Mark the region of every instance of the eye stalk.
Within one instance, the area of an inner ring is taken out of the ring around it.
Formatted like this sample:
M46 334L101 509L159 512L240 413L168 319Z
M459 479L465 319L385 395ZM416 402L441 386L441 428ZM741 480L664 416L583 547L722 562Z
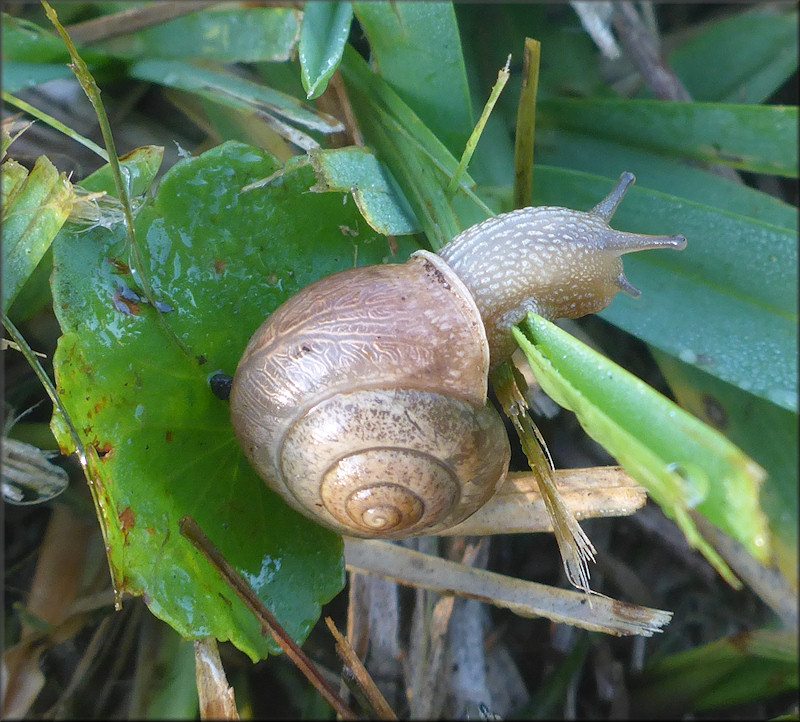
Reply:
M636 179L627 171L609 195L587 213L558 207L527 207L489 219L462 232L441 250L440 254L466 285L478 305L489 340L492 368L513 353L514 343L509 329L531 311L548 318L575 318L600 311L608 306L620 290L636 298L642 294L625 278L621 258L622 254L643 250L669 248L680 250L687 245L684 235L659 236L630 233L614 230L608 224L628 189Z

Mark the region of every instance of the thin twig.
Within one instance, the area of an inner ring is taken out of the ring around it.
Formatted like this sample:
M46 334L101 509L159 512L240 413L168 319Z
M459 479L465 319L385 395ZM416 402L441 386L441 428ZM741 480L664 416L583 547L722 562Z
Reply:
M311 661L278 622L245 581L233 568L203 532L195 520L188 516L183 516L179 522L180 533L198 549L261 624L262 634L269 633L281 648L339 715L346 719L358 719L354 712L348 707Z
M691 95L671 68L661 58L656 44L646 26L631 2L620 2L615 5L613 16L613 24L620 42L642 75L644 81L658 99L671 101L688 102L692 100Z
M398 719L381 692L348 641L339 631L330 617L326 617L325 621L336 642L336 650L341 660L351 671L369 703L372 708L372 712L381 720L394 720Z

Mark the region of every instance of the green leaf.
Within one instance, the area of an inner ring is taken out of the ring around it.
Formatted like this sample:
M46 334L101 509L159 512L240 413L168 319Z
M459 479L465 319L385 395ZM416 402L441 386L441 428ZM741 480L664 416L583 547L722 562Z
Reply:
M365 137L378 156L391 170L434 250L440 249L462 229L459 219L466 226L483 219L491 213L470 189L474 186L474 180L465 172L458 189L476 203L457 215L454 209L458 196L451 202L445 191L458 166L458 162L442 143L382 79L371 72L365 62L349 45L345 50L341 69L353 108Z
M731 707L798 689L798 673L797 634L792 632L762 629L742 633L663 658L645 668L641 685L636 692L636 701L645 716L650 714L681 717L691 710L702 711Z
M770 551L770 539L766 518L759 505L758 492L765 472L724 437L617 365L541 317L530 314L514 333L544 391L563 407L574 411L584 430L604 447L650 494L661 506L665 514L676 521L692 546L698 548L730 582L732 575L722 560L698 532L689 514L689 510L696 510L719 528L739 541L760 561L767 561Z
M372 228L383 235L406 235L419 232L419 225L405 197L384 165L368 150L358 147L348 147L340 149L310 151L308 157L317 175L317 184L310 190L322 192L336 191L351 192L362 215Z
M540 122L537 132L536 158L538 164L574 170L601 176L614 176L626 170L636 173L637 187L648 188L757 220L795 230L798 225L797 209L766 193L700 168L691 166L676 157L657 154L651 147L629 146L624 138L614 139L598 137L590 133L574 132L559 128L546 129Z
M58 79L71 79L75 76L65 63L44 64L15 61L4 61L2 65L2 88L11 94L27 88L34 87Z
M209 59L227 63L264 61L281 62L290 59L298 40L300 25L300 11L287 8L254 8L243 8L200 11L97 45L110 54L130 57L177 59Z
M58 62L63 64L69 62L69 53L56 35L27 20L14 17L6 13L2 13L2 46L4 63L10 61L26 61L34 63L53 63Z
M72 186L64 173L60 173L46 156L39 156L30 175L25 168L12 159L6 160L2 167L2 217L3 233L2 256L2 309L6 312L41 260L70 212L75 195Z
M551 116L550 122L561 128L623 142L627 145L646 148L655 154L684 158L710 164L726 165L742 170L797 178L798 172L797 107L668 102L656 100L578 99L552 99L541 103L541 112Z
M458 28L452 4L439 2L391 3L375 2L356 2L352 7L369 40L373 65L376 71L397 94L456 157L460 157L473 126L472 111Z
M163 85L189 91L231 107L245 110L262 109L305 127L325 133L336 133L343 128L336 119L317 112L291 96L227 73L211 71L181 61L148 59L135 63L130 70L131 76Z
M4 91L11 93L48 82L55 79L75 78L68 65L70 58L69 53L57 36L32 22L2 13L2 86ZM82 55L86 61L93 64L106 62L104 54L86 50Z
M149 145L137 148L121 157L119 161L122 173L127 182L127 189L130 197L142 195L149 190L157 174L162 162L164 150L162 146ZM111 195L117 196L110 164L106 164L82 180L79 185L85 190L94 192L105 191Z
M727 384L671 356L654 350L654 356L672 391L681 406L722 433L769 472L760 494L761 505L768 517L772 534L774 562L793 587L797 589L798 562L798 415Z
M644 293L638 300L620 294L602 317L653 345L717 377L790 410L797 409L797 275L796 232L634 186L613 218L615 228L644 233L684 233L689 243L683 252L655 251L625 257L626 276ZM534 176L534 203L584 209L591 208L614 183L539 165Z
M695 100L710 102L751 103L765 102L798 68L798 13L791 4L747 11L736 16L717 21L683 44L668 57L669 63Z
M212 394L207 379L220 368L231 375L250 336L272 309L313 280L353 265L378 263L390 257L387 241L369 228L353 205L337 193L308 193L315 180L313 168L296 162L283 169L265 151L229 142L198 157L177 163L163 178L154 201L140 210L136 222L137 237L147 252L153 297L172 308L161 314L140 300L134 278L128 273L125 237L121 228L60 235L55 245L54 305L63 330L54 363L60 393L90 452L97 454L98 488L116 582L123 591L144 595L152 611L186 637L214 636L230 640L255 660L274 647L262 640L257 623L195 550L178 534L178 521L184 514L194 517L235 568L243 574L293 637L303 639L317 618L320 606L341 589L344 572L339 538L291 510L252 472L232 434L228 404ZM243 194L242 187L274 174L271 184ZM69 449L69 438L53 423L61 445ZM180 350L174 336L189 350Z
M306 4L304 14L299 45L299 56L302 82L308 99L319 97L326 90L328 81L340 64L344 47L349 35L353 14L351 2L313 2Z

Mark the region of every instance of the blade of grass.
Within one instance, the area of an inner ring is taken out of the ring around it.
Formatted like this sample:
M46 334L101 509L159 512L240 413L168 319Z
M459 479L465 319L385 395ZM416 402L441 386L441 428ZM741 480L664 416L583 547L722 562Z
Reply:
M109 158L105 150L89 139L81 135L56 119L31 105L17 98L4 90L1 95L4 101L18 108L28 114L44 122L48 125L64 134L95 153L108 162Z
M96 454L93 449L90 457L55 387L24 337L4 312L2 312L3 325L35 373L53 404L54 415L67 430L73 442L77 456L90 490L98 519L107 519L103 494L102 484L92 470L92 465L96 460ZM106 523L100 524L113 589L116 609L121 609L121 595L115 577L109 550L110 546L106 531Z
M522 208L531 204L533 189L533 164L536 106L541 49L541 43L531 38L526 38L523 59L523 77L518 108L515 145L515 163L514 208Z
M509 69L512 54L509 54L506 64L498 73L497 80L485 105L479 120L470 136L461 159L455 173L447 186L446 195L451 198L455 193L462 177L471 159L487 121L498 99L510 76Z
M738 587L738 581L716 551L700 534L690 516L690 510L696 510L721 529L743 543L762 564L770 558L770 536L766 517L759 504L758 491L766 473L728 440L630 374L543 318L530 313L525 323L513 331L544 390L560 405L573 411L588 434L604 446L634 478L645 486L667 515L678 523L691 545L699 549L729 583Z

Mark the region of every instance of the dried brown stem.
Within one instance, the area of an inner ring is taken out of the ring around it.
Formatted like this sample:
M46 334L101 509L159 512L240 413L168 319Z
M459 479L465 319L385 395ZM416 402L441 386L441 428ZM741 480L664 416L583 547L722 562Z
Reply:
M391 708L371 677L353 648L348 641L339 631L330 617L326 617L325 621L336 642L336 651L342 661L351 671L355 679L366 698L371 708L371 712L379 719L386 720L398 720L397 716Z
M287 655L327 701L343 719L353 720L357 718L315 666L283 628L274 616L255 594L247 583L233 568L203 532L195 520L188 516L183 516L179 523L180 531L204 556L262 625L262 634L268 632Z

